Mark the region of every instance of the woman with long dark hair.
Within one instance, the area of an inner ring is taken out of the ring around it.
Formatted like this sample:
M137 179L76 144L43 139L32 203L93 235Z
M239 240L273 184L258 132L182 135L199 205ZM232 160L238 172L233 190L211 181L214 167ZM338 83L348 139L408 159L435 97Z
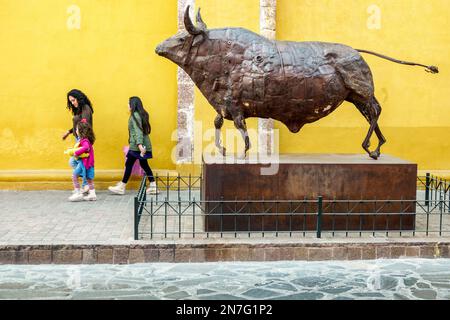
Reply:
M149 115L143 106L141 99L138 97L131 97L129 100L129 104L130 116L128 121L129 143L129 150L126 157L125 170L123 178L116 186L112 186L108 188L113 193L122 195L125 194L125 189L131 174L134 163L139 160L140 165L145 172L150 182L150 186L147 190L147 194L155 194L158 192L152 170L149 166L148 159L152 159L152 145L150 139L151 127L149 119Z
M93 127L93 109L92 104L88 97L81 91L77 89L73 89L67 93L67 109L71 112L73 116L72 121L72 127L68 131L63 134L62 139L66 140L69 135L73 134L78 143L81 139L77 136L76 129L79 123L83 119L85 119L92 129ZM83 175L82 180L82 193L86 193L90 191L89 190L87 179ZM78 166L80 160L75 158L76 157L71 157L69 161L70 166L74 169ZM75 189L74 192L75 193L81 192L79 189Z
M89 124L93 129L93 113L94 113L91 101L89 99L83 92L77 89L73 89L67 93L67 109L71 112L73 116L72 123L72 127L68 131L63 134L62 139L65 140L72 133L77 139L76 130L77 126L81 119L86 119Z

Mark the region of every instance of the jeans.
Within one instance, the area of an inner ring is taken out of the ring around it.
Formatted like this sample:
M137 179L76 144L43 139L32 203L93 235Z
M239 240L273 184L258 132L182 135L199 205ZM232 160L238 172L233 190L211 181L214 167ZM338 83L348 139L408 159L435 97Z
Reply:
M74 175L82 177L82 185L83 187L88 184L86 177L86 170L84 165L81 159L75 159L75 157L71 157L69 161L70 166L74 169L73 172Z

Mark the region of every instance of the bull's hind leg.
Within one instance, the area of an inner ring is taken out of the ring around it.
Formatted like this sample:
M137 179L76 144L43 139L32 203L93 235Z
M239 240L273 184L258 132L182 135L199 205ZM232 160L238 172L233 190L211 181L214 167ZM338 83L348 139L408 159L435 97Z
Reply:
M239 115L233 118L234 122L236 128L240 131L245 143L245 149L243 155L239 157L245 159L247 152L251 147L250 141L248 133L246 124L245 119L242 115Z
M221 136L221 129L223 125L224 121L223 116L220 114L218 114L214 121L215 129L215 144L218 149L219 149L220 153L224 156L226 155L226 148L223 147L222 144L220 136Z
M377 122L381 113L381 107L375 97L371 97L367 102L363 102L359 100L352 99L348 101L353 103L366 119L370 125L367 135L363 142L362 146L364 150L368 153L370 157L374 159L378 159L380 155L380 149L382 145L387 141L382 134ZM376 134L379 141L377 148L372 152L369 150L370 144L370 139L374 131Z
M378 153L378 158L380 155L380 149L382 145L386 143L386 139L385 138L381 132L378 123L375 129L375 132L379 140L379 143L377 149L375 151L377 155Z

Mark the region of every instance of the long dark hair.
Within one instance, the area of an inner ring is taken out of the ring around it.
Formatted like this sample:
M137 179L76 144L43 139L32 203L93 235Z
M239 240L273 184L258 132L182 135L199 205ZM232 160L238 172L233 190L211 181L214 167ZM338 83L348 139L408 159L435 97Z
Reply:
M89 99L83 92L77 89L73 89L67 93L67 108L71 111L73 115L77 115L81 114L82 110L83 107L87 105L91 108L91 112L94 113L94 112L91 101ZM78 104L78 108L75 108L72 104L69 99L69 96L71 96L76 99L77 99Z
M141 99L138 97L132 97L129 99L129 103L131 108L131 115L136 122L137 124L143 132L144 135L147 135L151 133L151 126L149 120L149 115L145 109L144 108ZM134 115L135 112L138 112L142 120L142 127L141 125L137 120Z
M79 138L82 139L88 139L92 145L95 143L96 138L93 130L89 123L85 120L87 119L82 119L78 124Z

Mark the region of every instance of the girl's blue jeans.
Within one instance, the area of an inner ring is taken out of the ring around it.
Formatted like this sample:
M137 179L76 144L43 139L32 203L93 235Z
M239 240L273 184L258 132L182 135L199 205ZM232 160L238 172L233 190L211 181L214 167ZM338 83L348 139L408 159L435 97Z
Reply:
M70 166L74 169L73 172L74 175L79 176L82 178L82 185L83 187L88 184L87 180L86 179L86 170L84 165L81 159L75 159L75 157L71 157L69 161Z

